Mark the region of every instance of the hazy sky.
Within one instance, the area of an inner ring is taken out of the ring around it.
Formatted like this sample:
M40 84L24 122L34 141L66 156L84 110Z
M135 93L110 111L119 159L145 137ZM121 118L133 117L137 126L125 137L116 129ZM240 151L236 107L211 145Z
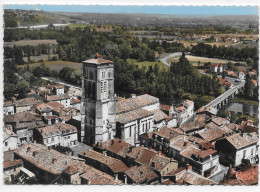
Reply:
M91 5L5 5L4 8L7 9L15 9L36 10L53 11L76 12L80 12L103 13L136 13L157 14L188 15L202 15L200 14L207 15L258 15L258 8L255 6L236 6L238 7L232 6L113 6Z

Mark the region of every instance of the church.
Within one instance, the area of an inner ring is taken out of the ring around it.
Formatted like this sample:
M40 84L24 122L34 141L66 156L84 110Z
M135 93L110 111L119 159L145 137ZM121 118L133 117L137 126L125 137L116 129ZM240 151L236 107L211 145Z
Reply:
M142 134L154 131L156 131L162 127L172 124L176 119L170 117L160 110L160 106L159 99L150 95L146 94L139 96L135 96L128 99L120 98L115 96L114 87L114 66L112 61L101 58L100 54L97 53L93 59L90 59L83 62L82 96L81 111L81 130L80 134L81 138L81 142L85 143L91 146L95 144L110 140L116 137L134 145L139 145L138 137Z

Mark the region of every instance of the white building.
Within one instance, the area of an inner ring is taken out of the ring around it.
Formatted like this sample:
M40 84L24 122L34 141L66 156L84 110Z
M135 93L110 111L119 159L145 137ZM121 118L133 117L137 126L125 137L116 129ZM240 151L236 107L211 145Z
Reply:
M241 80L245 80L245 73L242 71L240 71L239 74L239 79Z
M15 107L13 102L9 101L5 101L4 103L3 110L4 115L13 115L15 112Z
M257 134L255 132L251 133L238 133L225 138L216 142L215 147L218 152L220 156L220 159L224 162L228 161L232 163L233 166L237 166L241 164L243 159L244 160L249 160L251 164L252 163L256 163L258 156L258 150L259 146L258 142L258 138Z
M62 85L58 85L60 86L55 86L53 87L53 91L55 95L63 95L64 93L64 86Z
M74 146L78 144L78 131L76 127L69 124L62 123L58 123L50 126L39 128L36 130L35 137L37 138L38 142L47 146L55 146L60 145L66 147Z
M210 67L210 72L215 73L222 73L223 71L223 65L221 64L212 64Z
M62 94L64 95L54 95L48 96L47 94L46 98L47 102L57 102L62 104L66 107L69 107L70 105L70 97L66 94Z
M18 137L15 133L8 129L4 129L4 133L3 146L3 151L5 151L14 150L18 148Z
M175 117L176 117L178 125L182 124L183 123L189 118L194 115L194 102L190 100L185 100L182 104L176 107L172 107L170 111L170 116Z

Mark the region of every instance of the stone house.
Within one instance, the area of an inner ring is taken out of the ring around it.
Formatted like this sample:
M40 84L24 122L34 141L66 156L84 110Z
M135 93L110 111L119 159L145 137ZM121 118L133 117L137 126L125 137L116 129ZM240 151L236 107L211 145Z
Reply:
M53 91L55 95L60 95L64 94L64 86L62 85L55 85L57 86L53 86Z
M212 64L210 67L210 72L213 73L222 73L224 68L223 69L223 65L221 64Z
M14 176L17 176L20 172L23 167L23 161L20 159L15 159L17 160L5 161L3 163L3 169L4 173L3 176L5 183L7 180L10 184Z
M5 101L3 107L3 114L6 115L13 115L15 112L15 104L11 101Z
M48 96L48 94L45 99L47 102L57 102L62 104L66 107L69 107L70 105L70 98L67 94L63 94L61 95L52 95Z
M32 111L33 106L40 103L43 103L43 101L35 99L36 98L23 98L25 99L16 100L14 101L15 105L15 113L20 113Z
M80 111L81 105L81 100L80 100L76 98L72 98L71 101L71 107L72 107Z
M71 125L63 123L56 123L56 124L49 126L36 129L34 135L35 135L35 139L40 143L47 146L55 146L60 145L66 147L74 146L78 144L78 132L77 128Z
M252 133L239 133L226 137L223 139L217 141L215 145L216 150L217 150L220 157L220 161L224 163L229 162L233 165L233 167L237 166L241 164L243 160L247 160L251 163L255 163L259 161L258 150L259 149L258 138L257 134L254 132Z
M18 137L15 133L10 130L6 128L4 128L4 132L3 145L3 149L4 153L6 151L14 150L18 148Z

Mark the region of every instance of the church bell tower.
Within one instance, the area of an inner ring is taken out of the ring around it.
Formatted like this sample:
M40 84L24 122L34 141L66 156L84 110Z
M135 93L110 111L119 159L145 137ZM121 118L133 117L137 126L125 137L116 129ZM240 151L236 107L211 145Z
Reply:
M114 92L114 66L112 61L108 60L102 59L98 52L93 59L90 59L83 62L83 69L82 92L81 119L81 142L91 145L108 140L113 139L115 135L116 131L116 100Z

